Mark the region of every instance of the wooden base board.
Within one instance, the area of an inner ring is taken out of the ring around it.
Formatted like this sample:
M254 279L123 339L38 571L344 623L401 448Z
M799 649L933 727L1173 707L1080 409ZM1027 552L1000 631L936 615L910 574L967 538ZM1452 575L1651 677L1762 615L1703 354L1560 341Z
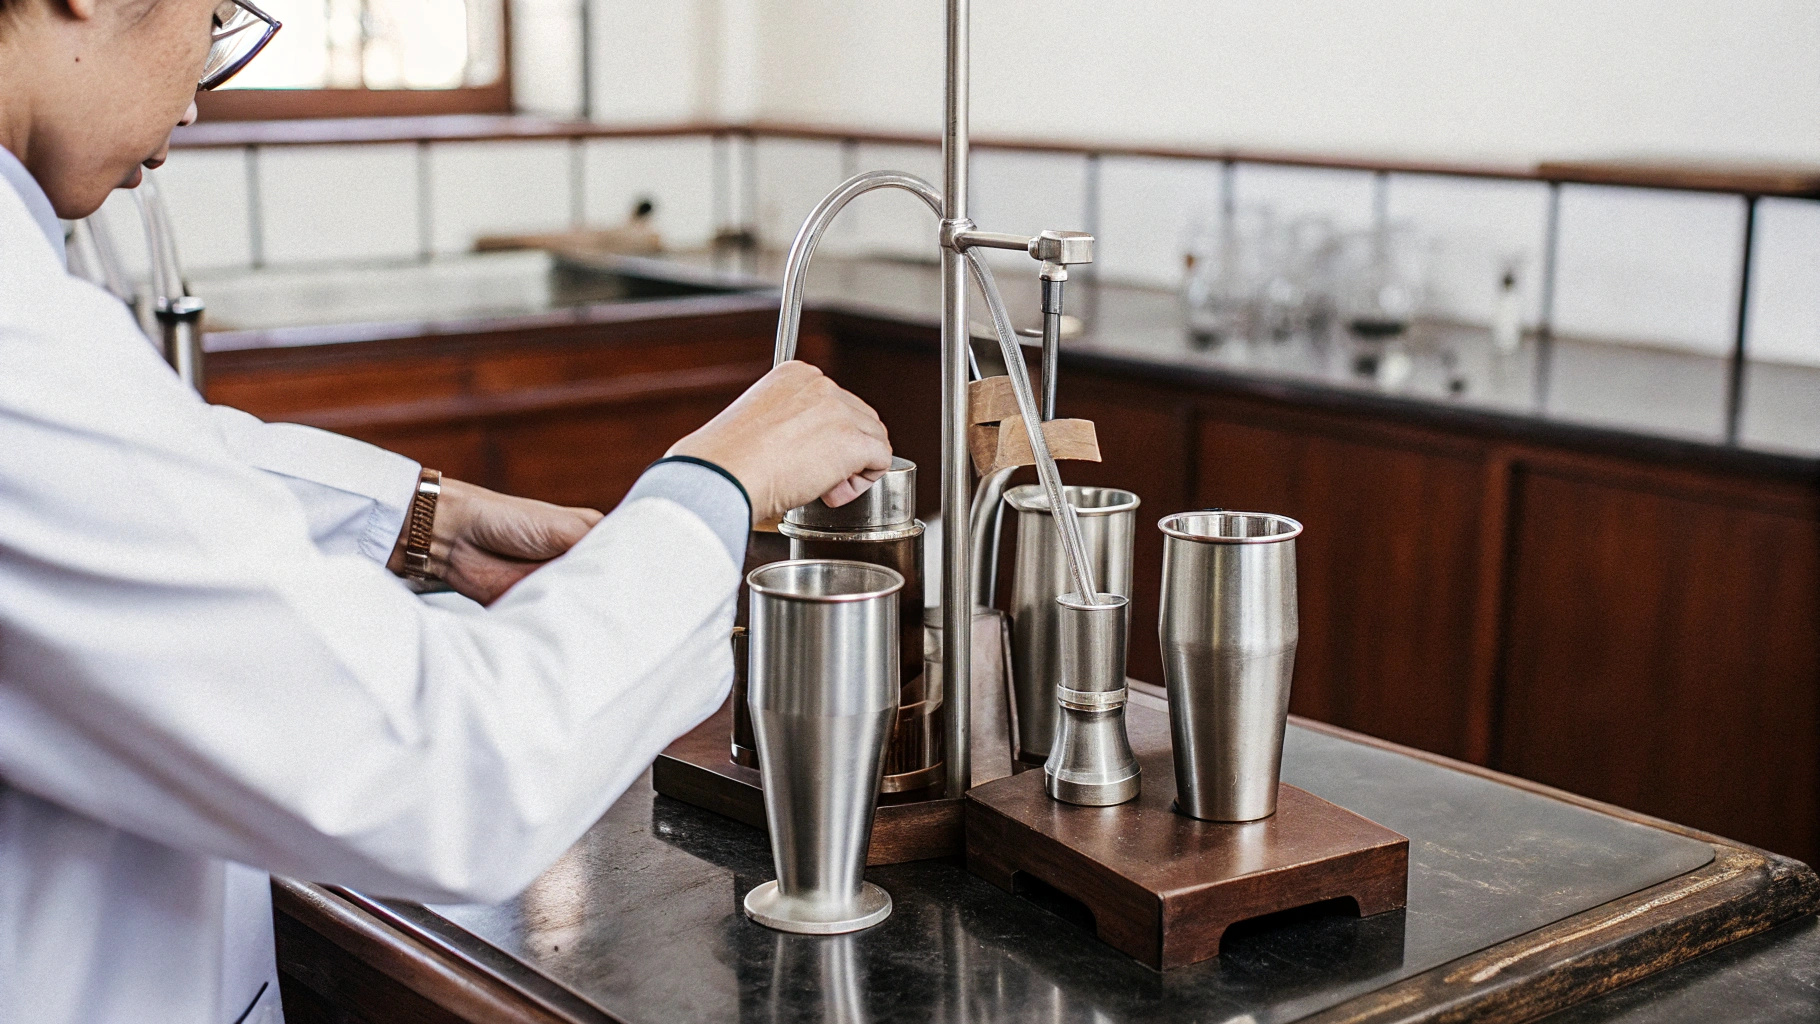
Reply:
M968 869L1010 892L1023 872L1082 902L1093 915L1097 934L1106 943L1159 970L1217 957L1225 929L1239 921L1337 898L1353 898L1364 916L1405 906L1409 846L1405 837L1293 786L1281 786L1277 814L1258 822L1231 824L1199 821L1173 812L1175 789L1169 749L1139 749L1143 791L1136 800L1114 807L1078 807L1054 801L1045 794L1042 772L1029 771L971 790L966 800L965 824ZM1157 734L1152 722L1131 730L1134 737ZM1131 704L1130 716L1158 716L1159 712Z
M655 791L762 829L767 828L759 771L735 763L731 758L732 708L730 700L719 712L666 749L652 765ZM1008 631L1003 614L995 611L975 617L973 642L974 682L972 689L973 782L975 786L1010 775L1013 771L1010 715ZM963 801L927 792L882 796L876 812L867 863L876 866L964 854Z

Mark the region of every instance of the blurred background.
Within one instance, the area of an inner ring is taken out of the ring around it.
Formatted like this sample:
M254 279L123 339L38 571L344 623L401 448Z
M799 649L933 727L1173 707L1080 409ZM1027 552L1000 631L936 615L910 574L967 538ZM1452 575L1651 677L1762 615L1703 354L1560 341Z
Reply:
M1813 858L1820 855L1820 8L1812 4L1533 0L1244 3L975 0L973 219L990 230L1087 229L1100 239L1096 261L1073 288L1061 412L1097 420L1107 461L1071 475L1135 489L1157 515L1192 506L1254 507L1303 519L1302 634L1295 711ZM232 87L201 97L204 123L183 131L156 183L170 209L188 288L206 303L211 398L372 438L452 473L542 498L610 507L642 466L767 366L780 254L815 201L852 172L890 166L940 181L942 3L797 0L267 0L285 30ZM934 466L935 223L912 200L883 194L855 204L825 239L805 351L882 410L901 451ZM137 210L121 196L97 217L121 293L147 309ZM1035 285L1022 257L1004 263L1013 310L1034 323ZM1155 538L1141 538L1134 615L1154 615ZM1135 620L1132 675L1157 681L1154 632Z

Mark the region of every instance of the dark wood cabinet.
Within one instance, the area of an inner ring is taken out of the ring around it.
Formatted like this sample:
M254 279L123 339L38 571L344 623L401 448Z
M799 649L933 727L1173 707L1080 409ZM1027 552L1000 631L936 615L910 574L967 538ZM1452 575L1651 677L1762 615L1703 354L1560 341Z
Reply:
M1471 681L1475 627L1484 611L1478 606L1481 538L1484 515L1484 453L1472 445L1430 435L1401 435L1365 424L1291 416L1231 404L1210 408L1198 424L1199 461L1192 505L1284 514L1303 522L1304 532L1296 542L1301 626L1291 710L1304 715L1437 753L1484 762L1484 751L1473 749L1472 718L1485 711Z
M1696 492L1613 466L1554 468L1542 463L1521 473L1514 491L1515 524L1498 764L1504 770L1804 858L1820 853L1820 582L1820 535L1812 498L1772 488L1728 495Z

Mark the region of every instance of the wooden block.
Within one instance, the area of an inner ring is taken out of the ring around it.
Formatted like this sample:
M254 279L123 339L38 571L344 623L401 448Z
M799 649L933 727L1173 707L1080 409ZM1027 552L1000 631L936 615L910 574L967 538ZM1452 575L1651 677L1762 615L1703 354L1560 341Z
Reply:
M730 700L714 716L666 748L653 765L653 785L657 792L718 813L761 829L767 828L759 771L736 763L731 759L732 705ZM976 786L1009 774L1013 768L1008 663L1008 622L1001 611L975 617L972 697L973 781ZM965 850L962 800L910 794L881 797L875 816L867 863L875 866L959 855Z
M1003 468L1032 465L1035 461L1022 416L1013 416L995 425L975 425L970 427L969 446L976 470L983 475ZM1092 421L1079 419L1056 419L1043 423L1043 432L1053 458L1097 462L1101 461L1096 432Z
M968 421L970 425L997 423L1020 414L1009 375L1000 375L970 382L968 386Z
M1365 916L1405 906L1408 864L1407 838L1293 786L1281 786L1277 813L1264 821L1235 824L1204 822L1175 813L1173 771L1168 747L1151 742L1139 751L1143 790L1136 800L1116 807L1092 808L1062 804L1047 797L1041 772L1029 771L971 790L965 803L968 870L1010 891L1020 872L1041 880L1086 905L1101 940L1158 970L1182 966L1217 956L1225 929L1239 921L1331 899L1351 897ZM1129 714L1165 717L1158 712L1128 704ZM1156 729L1133 730L1135 746L1139 735L1156 736Z

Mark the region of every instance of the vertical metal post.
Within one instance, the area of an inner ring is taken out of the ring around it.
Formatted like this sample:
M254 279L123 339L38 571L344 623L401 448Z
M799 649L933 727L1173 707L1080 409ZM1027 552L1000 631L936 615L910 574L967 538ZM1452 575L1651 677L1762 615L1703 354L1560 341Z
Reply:
M574 136L569 141L570 225L572 229L581 229L586 224L585 191L585 140L580 136Z
M429 141L419 139L415 149L418 193L417 198L417 219L419 251L419 261L428 262L433 258L435 241L433 217L431 155Z
M960 797L971 783L971 652L973 600L969 577L970 467L967 448L966 386L970 336L967 309L967 267L962 253L949 240L967 219L969 144L969 0L946 0L946 75L944 140L941 365L942 397L942 590L944 703L946 707L946 795Z
M593 23L592 0L579 0L579 35L580 115L584 120L593 121L595 112L595 94L593 68Z
M260 168L260 147L255 145L246 147L244 161L248 202L249 259L252 269L263 269L266 264L266 250Z
M1726 439L1728 443L1737 443L1743 407L1743 390L1746 367L1748 321L1754 242L1754 232L1759 196L1748 194L1745 198L1745 220L1735 337L1730 358L1726 413Z
M1537 331L1536 382L1537 412L1547 412L1554 339L1554 317L1559 241L1559 218L1561 182L1551 180L1548 184L1541 291L1541 306Z

